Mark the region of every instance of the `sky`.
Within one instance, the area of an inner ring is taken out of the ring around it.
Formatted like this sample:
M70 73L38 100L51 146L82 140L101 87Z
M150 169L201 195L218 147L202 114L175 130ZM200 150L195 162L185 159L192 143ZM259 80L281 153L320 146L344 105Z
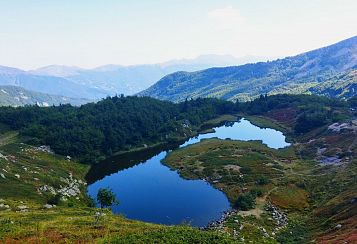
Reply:
M206 54L228 54L238 57L249 55L267 57L282 57L289 56L328 45L353 36L357 35L357 0L198 0L49 0L0 0L0 65L29 69L54 64L77 66L89 68L107 64L120 64L125 65L151 63L157 63L173 59L190 58Z

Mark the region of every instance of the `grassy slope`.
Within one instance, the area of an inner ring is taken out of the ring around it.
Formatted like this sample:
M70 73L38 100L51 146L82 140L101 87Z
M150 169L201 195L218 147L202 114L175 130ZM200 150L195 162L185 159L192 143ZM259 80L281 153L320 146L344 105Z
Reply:
M94 219L95 209L91 208L61 208L54 210L39 210L22 213L14 212L6 212L0 214L0 242L16 242L20 243L27 242L35 243L60 242L79 242L86 243L90 242L103 243L180 243L191 243L196 242L205 243L233 243L234 241L226 235L210 231L200 231L187 226L180 226L170 227L129 220L123 217L116 215L112 215L109 211L105 211L106 214L96 225Z

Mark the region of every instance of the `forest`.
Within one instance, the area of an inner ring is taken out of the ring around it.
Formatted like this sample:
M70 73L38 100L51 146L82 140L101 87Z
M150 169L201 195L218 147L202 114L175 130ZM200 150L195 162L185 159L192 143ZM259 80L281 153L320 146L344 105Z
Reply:
M225 101L213 98L200 98L177 103L162 101L148 97L124 96L109 97L96 103L91 103L76 107L69 105L64 105L48 107L31 106L19 107L0 107L0 123L20 133L24 140L33 145L49 145L57 154L73 156L84 163L92 164L119 151L129 150L133 148L163 142L167 142L176 138L186 138L190 136L194 128L199 128L204 122L223 114L234 114L243 113L253 115L260 115L275 109L291 107L295 109L298 118L294 133L303 133L323 125L344 119L348 116L347 109L356 105L355 98L345 101L323 97L306 95L279 95L271 96L261 95L257 100L243 103Z
M67 105L55 106L46 108L36 106L16 107L0 107L0 123L7 125L13 130L19 131L21 136L33 145L49 145L56 153L75 157L86 163L94 163L103 156L110 156L115 152L126 150L139 146L166 141L170 138L184 136L188 129L184 125L184 121L189 121L190 126L198 126L203 122L224 113L232 111L234 104L216 99L198 99L179 104L162 101L147 97L132 97L117 96L108 98L96 103L91 103L78 107Z

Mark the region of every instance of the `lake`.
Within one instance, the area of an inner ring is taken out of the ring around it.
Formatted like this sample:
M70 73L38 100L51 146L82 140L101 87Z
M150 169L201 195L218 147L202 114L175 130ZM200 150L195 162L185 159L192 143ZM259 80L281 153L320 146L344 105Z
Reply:
M247 120L243 118L240 121L228 123L222 126L214 128L215 132L199 135L181 144L166 148L162 147L150 149L146 152L141 152L131 153L110 159L100 164L93 167L89 173L88 182L89 182L88 191L90 196L95 197L99 188L107 187L111 188L121 203L117 206L112 207L114 213L122 214L128 218L148 222L171 225L186 223L199 227L205 226L209 223L220 218L223 212L230 209L230 204L224 193L213 187L208 183L202 180L188 180L181 178L177 172L162 164L160 160L164 159L168 152L174 148L181 147L196 143L203 139L216 137L222 139L243 140L260 140L269 147L277 149L290 146L282 132L273 129L256 127Z

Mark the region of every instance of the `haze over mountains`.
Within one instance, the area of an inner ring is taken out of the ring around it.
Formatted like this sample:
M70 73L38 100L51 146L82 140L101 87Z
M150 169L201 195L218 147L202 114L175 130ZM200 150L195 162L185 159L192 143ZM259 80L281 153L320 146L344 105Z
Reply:
M30 91L43 93L51 95L75 98L83 98L87 100L96 100L117 94L133 95L147 88L166 75L180 70L187 71L195 71L211 67L219 67L236 64L240 64L262 60L266 60L266 58L249 56L238 58L228 55L203 55L193 59L174 60L158 64L149 64L125 66L119 65L106 65L91 69L84 69L79 67L59 65L52 65L39 68L34 70L26 71L10 67L0 66L0 85L21 87ZM3 101L3 104L9 104L9 99L6 99L7 102ZM52 97L55 102L59 97ZM14 105L20 105L17 101Z
M148 89L140 93L140 95L149 96L160 99L175 101L182 101L187 98L208 97L216 97L228 100L249 100L263 94L292 93L312 93L336 97L350 97L357 94L357 36L355 36L335 44L295 56L277 60L270 62L262 62L237 66L217 68L212 68L195 72L177 72L166 76Z
M239 58L227 55L203 55L193 59L174 60L158 64L149 64L125 66L119 65L106 65L91 69L86 69L74 66L52 65L28 71L4 66L0 66L0 86L11 86L10 92L13 96L0 92L0 104L12 105L17 106L27 104L60 104L63 100L76 105L89 101L95 101L108 96L112 96L116 94L148 96L165 100L182 101L187 98L208 97L216 97L228 100L250 100L262 94L275 94L286 93L299 94L303 93L308 94L312 93L332 97L343 97L348 98L357 94L357 35L335 44L295 56L272 61L253 63L260 60L267 60L267 58L250 56ZM34 98L29 100L25 99L15 99L23 97L19 92L29 94L23 96ZM20 87L26 90L14 89Z

